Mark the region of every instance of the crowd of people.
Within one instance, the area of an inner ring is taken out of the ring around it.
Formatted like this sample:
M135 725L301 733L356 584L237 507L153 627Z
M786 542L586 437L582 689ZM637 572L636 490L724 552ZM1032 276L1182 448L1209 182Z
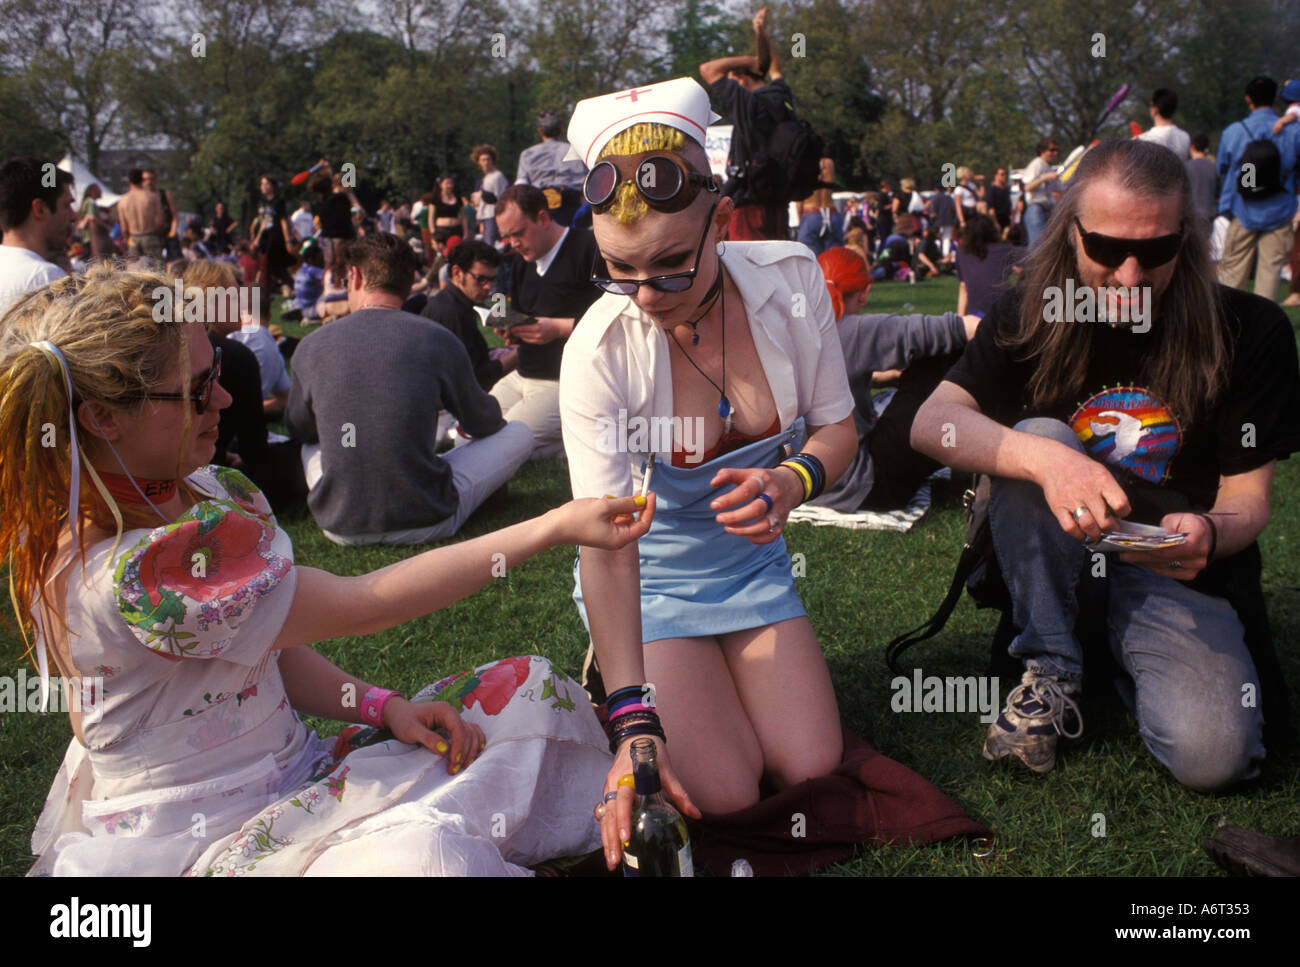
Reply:
M492 144L471 152L482 178L465 194L449 176L412 204L365 206L327 159L287 180L262 176L256 218L242 227L216 202L210 219L186 221L152 171L136 170L110 216L94 183L75 201L72 177L21 157L0 166L0 540L41 672L106 682L92 708L72 715L74 738L33 841L40 873L508 873L597 847L612 870L628 838L632 738L655 740L664 788L708 844L744 844L779 870L789 855L788 820L763 804L809 794L827 838L807 844L805 870L881 833L931 839L982 831L935 788L899 766L888 781L909 791L907 815L885 815L871 784L882 759L845 728L816 630L796 592L782 531L800 503L847 512L900 509L941 465L991 476L990 526L1016 632L1009 649L1022 677L986 738L984 756L1052 769L1060 739L1080 735L1087 618L1100 614L1144 743L1181 784L1218 790L1255 775L1287 709L1259 590L1259 552L1276 462L1300 447L1300 376L1292 327L1272 299L1282 263L1295 265L1300 102L1275 115L1276 84L1258 77L1245 89L1250 115L1220 136L1217 160L1173 124L1176 96L1156 90L1148 132L1094 146L1067 173L1054 138L1043 138L1015 191L1006 166L985 177L959 166L926 197L911 176L836 208L834 163L788 141L795 102L767 33L765 9L753 21L756 51L702 63L699 74L580 101L568 126L547 111L511 182ZM372 633L444 607L546 547L578 544L573 597L592 641L581 687L543 657L520 657L437 682L414 700L347 674L309 647L324 638ZM531 459L565 459L574 501L498 533L437 547L370 574L344 578L298 564L273 512L301 499L333 543L417 545L451 537ZM865 313L871 285L950 273L960 279L954 311L938 316ZM1125 550L1096 578L1094 543L1130 521L1181 537L1158 550ZM1057 325L1043 309L1064 288L1097 290L1101 325ZM716 107L735 124L727 180L713 176L702 144ZM372 744L308 732L299 712L387 730ZM509 788L510 835L492 834L485 791ZM798 155L816 187L772 178L773 161ZM278 315L314 328L295 340L270 322ZM546 707L536 696L583 694L593 701ZM882 415L873 395L882 381L899 387ZM1213 215L1225 217L1217 268L1212 256ZM1263 701L1241 703L1242 683L1259 683ZM204 837L189 829L196 808L208 818ZM1241 288L1255 256L1255 294ZM32 445L51 426L58 445Z

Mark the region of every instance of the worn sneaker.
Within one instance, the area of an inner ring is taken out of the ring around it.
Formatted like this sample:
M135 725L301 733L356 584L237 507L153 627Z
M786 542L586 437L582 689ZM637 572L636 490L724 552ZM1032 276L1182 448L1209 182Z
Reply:
M1009 694L1005 710L989 728L983 751L985 760L993 761L1014 755L1035 773L1049 772L1055 765L1058 737L1077 738L1082 735L1082 719L1076 701L1081 691L1078 683L1025 671L1021 684Z

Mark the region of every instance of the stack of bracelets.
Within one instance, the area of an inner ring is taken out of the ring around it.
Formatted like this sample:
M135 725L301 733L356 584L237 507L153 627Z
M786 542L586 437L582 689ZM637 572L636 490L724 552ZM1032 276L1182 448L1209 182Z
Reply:
M781 462L780 466L790 469L798 476L804 488L804 494L803 503L812 500L823 492L826 482L826 476L824 467L820 460L811 454L798 453Z
M649 692L646 686L628 686L614 692L607 697L608 723L611 753L617 753L618 745L626 738L644 735L655 736L666 743L666 738L652 700L646 702L646 697Z

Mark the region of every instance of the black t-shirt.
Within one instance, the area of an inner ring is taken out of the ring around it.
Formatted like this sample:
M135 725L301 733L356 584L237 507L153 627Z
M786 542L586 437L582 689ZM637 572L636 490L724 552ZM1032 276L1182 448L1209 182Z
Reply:
M232 403L221 411L218 427L218 437L213 462L220 465L229 465L228 451L236 451L247 464L258 464L265 459L268 445L263 405L260 365L253 351L240 342L209 332L209 344L222 350L222 365L218 383L232 396Z
M1030 416L1060 419L1076 431L1090 456L1105 462L1129 497L1133 509L1130 520L1157 525L1163 515L1190 508L1206 511L1214 504L1221 476L1245 473L1300 450L1300 374L1294 335L1286 315L1274 304L1247 292L1219 286L1230 365L1229 380L1212 412L1193 424L1144 386L1142 361L1154 345L1161 319L1155 311L1145 335L1099 323L1060 322L1056 325L1088 325L1094 333L1087 377L1080 397L1030 409L1024 400L1033 365L995 342L996 333L1015 333L1022 290L1017 288L1000 299L946 379L967 390L987 416L1009 427Z
M878 205L877 230L881 238L886 238L893 232L894 218L892 207L893 195L881 191Z
M229 246L231 239L230 230L235 221L229 215L213 216L212 222L213 234L212 239L215 244L221 247Z
M709 86L710 98L720 114L731 120L733 127L728 163L729 175L735 170L742 171L765 150L780 122L793 115L793 93L784 79L779 79L752 92L748 91L731 78L723 77ZM728 186L737 205L766 203L771 200L751 197L745 185Z
M990 209L995 215L997 220L1002 227L1010 225L1011 203L1011 197L1009 188L990 183L986 189L986 196Z
M313 211L320 221L320 232L322 237L336 239L351 239L355 237L355 230L351 216L351 201L347 193L333 193L324 200L313 205Z
M287 217L284 203L278 195L268 199L263 197L259 206L262 230L259 243L259 250L263 252L286 252L284 233L279 222Z
M445 219L460 219L462 212L462 207L459 201L448 203L442 202L440 198L436 198L432 205L434 220Z
M501 363L491 358L489 349L482 333L480 319L469 298L452 284L430 296L421 311L421 315L441 324L455 334L465 347L479 385L485 390L489 390L504 374Z
M511 265L511 292L513 308L528 315L580 319L602 293L590 280L596 246L591 230L570 228L544 276L538 276L534 263L516 259ZM562 338L540 345L524 343L519 345L517 369L521 376L528 378L558 380L563 349L567 339Z

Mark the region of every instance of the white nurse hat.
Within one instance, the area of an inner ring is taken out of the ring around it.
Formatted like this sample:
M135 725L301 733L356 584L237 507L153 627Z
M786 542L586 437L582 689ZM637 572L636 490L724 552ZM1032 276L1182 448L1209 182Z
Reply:
M707 127L721 118L711 110L707 91L690 77L676 79L582 100L576 107L568 128L568 137L571 147L565 160L580 160L590 169L603 148L615 135L638 123L660 123L680 130L701 145L705 143Z

